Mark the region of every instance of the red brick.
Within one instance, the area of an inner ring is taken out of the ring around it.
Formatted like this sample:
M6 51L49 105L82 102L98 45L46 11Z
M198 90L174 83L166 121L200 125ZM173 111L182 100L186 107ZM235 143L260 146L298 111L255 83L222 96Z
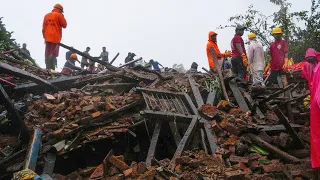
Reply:
M243 157L232 155L229 157L230 162L237 163L241 162L244 163L248 163L249 162L249 158L247 157Z
M134 171L132 170L134 169L130 168L124 171L123 172L123 173L126 177L132 175L130 174Z
M77 111L81 111L83 109L79 106L75 106L75 108Z
M84 107L83 106L82 111L86 112L84 111L90 111L94 109L94 105L89 105Z
M139 174L143 174L146 170L147 172L146 163L145 162L140 162L138 163L137 172Z
M108 160L108 161L116 167L120 169L121 171L125 171L125 170L129 169L129 167L125 162L121 161L114 156L113 155L109 157Z
M43 95L45 99L50 100L55 100L56 99L53 95L49 94L44 93L46 94Z
M95 118L100 116L101 114L101 112L99 111L96 112L91 114L92 117Z
M262 157L259 153L253 153L249 155L249 158L251 161L256 160Z
M239 170L234 170L236 171L229 171L224 173L224 176L226 180L243 180L245 179L244 176L245 175L243 171Z
M231 137L227 139L224 143L224 145L235 145L238 141L239 140L235 137Z
M279 163L271 163L273 164L263 165L262 166L265 173L280 172L283 170L283 169Z

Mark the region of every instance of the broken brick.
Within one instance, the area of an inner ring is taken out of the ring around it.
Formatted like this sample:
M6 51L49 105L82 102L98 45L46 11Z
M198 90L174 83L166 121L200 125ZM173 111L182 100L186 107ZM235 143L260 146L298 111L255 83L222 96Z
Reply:
M262 157L259 153L253 153L249 155L249 158L251 161L256 160Z
M243 171L239 170L234 170L236 171L228 171L224 173L224 176L226 180L244 180L244 175L245 175Z
M249 158L247 157L243 157L232 155L229 157L230 162L239 163L240 162L244 163L248 163L249 162Z
M126 177L132 175L130 174L134 171L132 170L134 169L130 168L124 171L123 172L123 173Z
M91 114L92 118L95 118L100 116L101 114L101 112L99 111L96 112Z
M43 95L45 99L50 100L55 100L56 99L53 95L49 94L44 93L46 94Z
M283 170L283 169L280 164L281 163L270 163L272 164L262 165L262 166L265 173L280 172Z
M113 176L120 173L120 172L115 166L111 166L110 168L109 166L108 172L107 172L109 176Z
M236 144L238 141L239 140L235 137L231 137L227 139L224 143L224 145L232 145L232 146Z
M120 169L122 171L124 171L130 168L129 167L125 162L119 160L119 159L112 155L112 157L111 155L108 159L108 161L116 167Z
M221 131L221 129L217 122L215 120L213 121L209 121L209 123L212 128L215 133L216 131L216 133Z
M143 174L146 170L147 172L146 163L145 162L140 162L138 163L137 172L139 174Z
M82 108L82 110L83 112L88 111L90 111L94 109L94 105L89 105Z
M112 111L116 110L116 107L110 103L107 103L105 106L105 110L110 111Z
M83 109L79 106L75 106L75 108L77 111L81 111Z
M285 133L280 133L280 135L275 137L274 143L277 145L285 148L287 146L289 138L289 135Z

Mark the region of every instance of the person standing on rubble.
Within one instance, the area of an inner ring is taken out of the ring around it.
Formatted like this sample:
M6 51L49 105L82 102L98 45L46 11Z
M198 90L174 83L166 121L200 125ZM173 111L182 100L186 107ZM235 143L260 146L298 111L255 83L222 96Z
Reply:
M66 28L67 26L67 22L63 14L63 6L59 4L56 4L51 12L45 15L43 22L42 29L42 33L45 40L46 47L45 50L45 57L46 69L51 70L49 69L55 70L55 68L57 64L57 58L59 54L59 44L62 38L62 28Z
M312 80L314 72L313 72L316 66L320 61L320 52L318 52L311 48L308 48L305 55L305 61L306 61L303 67L302 74L301 72L301 77L307 79L309 87L309 90L313 89L312 88Z
M27 48L27 47L26 43L23 43L21 51L23 57L27 59L29 56L30 58L30 53L28 49Z
M73 71L75 70L82 71L83 71L83 69L79 67L75 66L75 61L79 60L78 59L77 55L76 54L72 54L68 59L63 68L61 72L63 74L67 76L71 76Z
M82 57L81 62L81 68L84 68L86 65L88 67L90 64L90 62L88 62L88 59L84 57ZM90 47L87 47L85 51L83 53L90 56L89 51L90 51Z
M197 73L198 72L197 68L198 70L198 64L195 62L193 62L190 69L186 72L189 73ZM166 71L166 70L165 69L165 71Z
M149 62L149 64L151 64L153 68L153 70L157 72L161 72L159 65L163 68L164 68L158 61L154 61L152 58Z
M233 74L241 79L244 79L246 74L246 69L245 69L248 65L248 60L247 58L245 46L242 37L246 28L246 27L239 25L237 25L235 31L236 34L234 36L231 42L232 56L231 62L232 64L232 70Z
M109 53L110 52L106 51L106 47L103 47L102 50L101 55L100 53L99 59L100 57L102 61L109 63L109 59L108 58Z
M317 64L313 70L313 74L310 92L311 92L310 117L310 148L311 152L310 154L311 158L311 162L312 168L317 169L319 173L320 163L320 151L319 153L320 145L320 123L319 119L320 115L320 63L317 63ZM307 56L308 61L313 62L311 63L320 62L320 53L313 50L308 49L306 56Z
M270 56L271 58L266 68L265 69L265 75L271 68L271 72L270 74L267 82L269 82L273 84L277 84L277 77L280 76L284 76L286 71L288 71L288 52L289 50L287 41L282 38L283 33L281 28L275 28L272 30L272 34L275 40L270 46Z
M213 31L210 31L208 37L208 42L206 47L206 51L209 65L210 69L210 70L215 71L215 66L214 62L210 49L213 48L218 60L220 60L225 57L231 57L231 52L229 51L224 52L226 53L221 53L218 47L217 42L217 33Z
M249 70L252 75L253 81L252 87L258 87L260 86L265 87L265 85L263 79L263 75L265 67L265 63L264 52L262 45L258 43L258 42L256 39L256 34L252 33L251 32L248 36L249 41L248 52L248 56Z

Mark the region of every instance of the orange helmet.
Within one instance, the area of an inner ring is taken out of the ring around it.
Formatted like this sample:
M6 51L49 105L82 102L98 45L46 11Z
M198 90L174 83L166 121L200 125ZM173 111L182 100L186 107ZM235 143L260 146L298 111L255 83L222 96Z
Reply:
M62 11L63 13L63 6L61 4L57 4L53 7L56 8Z
M78 59L76 54L73 54L69 57L72 59L76 59L77 60Z

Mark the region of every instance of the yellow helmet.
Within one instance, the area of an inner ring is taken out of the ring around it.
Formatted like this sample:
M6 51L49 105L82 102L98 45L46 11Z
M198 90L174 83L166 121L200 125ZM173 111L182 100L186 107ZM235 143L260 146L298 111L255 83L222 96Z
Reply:
M248 39L256 38L256 34L255 33L251 33L248 35Z
M273 28L272 33L272 35L277 34L282 34L283 33L281 28Z

